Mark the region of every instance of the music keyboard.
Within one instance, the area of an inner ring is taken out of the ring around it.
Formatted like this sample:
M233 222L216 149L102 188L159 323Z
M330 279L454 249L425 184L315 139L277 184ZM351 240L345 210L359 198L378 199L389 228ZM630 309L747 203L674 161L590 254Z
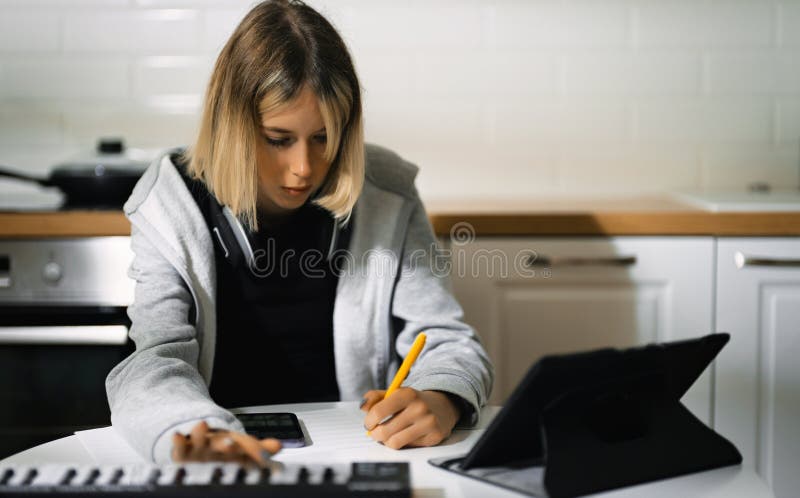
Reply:
M338 464L285 464L273 462L266 468L253 468L231 463L198 463L159 465L142 464L93 466L89 465L49 464L34 466L0 466L0 496L29 498L54 494L84 495L95 498L174 497L185 497L191 495L209 497L352 497L411 497L409 466L407 462L358 462Z

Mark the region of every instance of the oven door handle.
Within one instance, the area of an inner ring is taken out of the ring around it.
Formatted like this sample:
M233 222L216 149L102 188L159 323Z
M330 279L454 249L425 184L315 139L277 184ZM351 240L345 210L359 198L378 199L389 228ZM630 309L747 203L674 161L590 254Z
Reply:
M127 343L128 328L124 325L101 325L95 326L83 325L77 326L8 326L0 327L0 345L123 345Z

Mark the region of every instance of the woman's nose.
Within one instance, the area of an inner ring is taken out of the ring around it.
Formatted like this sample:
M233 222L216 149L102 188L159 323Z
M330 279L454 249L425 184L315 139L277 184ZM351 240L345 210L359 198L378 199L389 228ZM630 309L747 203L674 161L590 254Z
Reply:
M294 176L302 178L307 178L311 176L311 160L309 147L303 144L298 144L291 160L290 170Z

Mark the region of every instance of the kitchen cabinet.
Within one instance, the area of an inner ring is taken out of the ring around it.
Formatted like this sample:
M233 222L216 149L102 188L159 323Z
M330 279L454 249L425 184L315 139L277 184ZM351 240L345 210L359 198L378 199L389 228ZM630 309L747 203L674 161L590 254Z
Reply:
M465 310L465 320L478 330L495 365L497 378L490 402L503 403L530 366L543 355L612 346L624 347L660 341L669 341L701 336L712 332L714 241L712 237L622 237L568 238L554 237L476 238L460 242L456 237L449 244L454 292ZM707 423L711 421L712 407L711 373L707 370L682 400L695 415Z
M717 329L729 332L732 339L716 360L715 396L716 400L715 429L734 442L743 455L744 465L754 468L773 489L777 497L797 496L800 485L800 408L800 287L800 238L719 238L717 253Z

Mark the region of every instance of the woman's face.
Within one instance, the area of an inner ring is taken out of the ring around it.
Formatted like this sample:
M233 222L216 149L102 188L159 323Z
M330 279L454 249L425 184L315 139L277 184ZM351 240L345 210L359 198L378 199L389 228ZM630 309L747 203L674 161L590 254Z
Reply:
M286 214L302 206L307 200L323 183L331 164L324 158L327 138L326 131L316 95L307 85L293 101L273 112L261 115L260 132L261 138L258 142L257 151L257 161L259 192L259 206L267 215L279 215Z

